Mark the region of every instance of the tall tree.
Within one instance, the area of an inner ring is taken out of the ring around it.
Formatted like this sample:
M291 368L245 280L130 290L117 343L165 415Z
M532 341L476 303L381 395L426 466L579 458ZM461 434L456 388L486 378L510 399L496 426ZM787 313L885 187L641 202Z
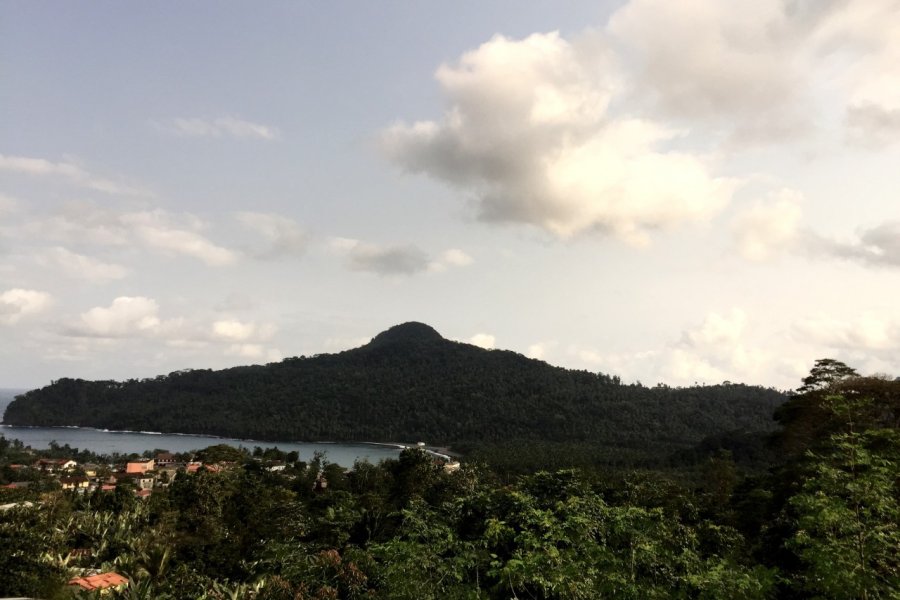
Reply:
M844 419L846 431L832 435L825 451L808 453L809 465L800 491L788 502L797 515L796 531L787 544L796 551L804 567L795 580L797 586L809 592L836 599L900 598L900 478L900 433L895 429L870 429L861 432L857 430L854 415L865 410L867 400L848 400L840 395L828 399L832 410Z

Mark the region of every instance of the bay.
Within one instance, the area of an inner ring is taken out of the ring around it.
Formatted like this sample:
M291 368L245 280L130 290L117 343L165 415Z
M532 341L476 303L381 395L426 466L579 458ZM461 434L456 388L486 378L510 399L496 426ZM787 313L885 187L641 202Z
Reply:
M277 446L282 451L298 451L301 460L310 461L316 452L323 452L326 461L350 468L356 460L365 460L374 463L384 459L396 459L402 449L398 445L354 443L325 443L279 442L231 439L187 434L165 434L145 432L122 432L72 427L18 427L0 424L0 436L19 440L35 449L48 448L51 441L64 445L101 454L119 453L123 454L142 453L149 450L162 449L174 452L187 452L218 444L225 444L235 447L243 447L252 450L256 445L264 448Z

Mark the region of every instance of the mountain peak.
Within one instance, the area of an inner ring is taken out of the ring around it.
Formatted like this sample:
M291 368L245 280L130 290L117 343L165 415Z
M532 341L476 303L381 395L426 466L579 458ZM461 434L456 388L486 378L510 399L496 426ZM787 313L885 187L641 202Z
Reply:
M416 344L442 341L444 338L433 328L423 323L417 322L407 322L392 327L380 333L373 338L369 345L372 346L378 346L400 344Z

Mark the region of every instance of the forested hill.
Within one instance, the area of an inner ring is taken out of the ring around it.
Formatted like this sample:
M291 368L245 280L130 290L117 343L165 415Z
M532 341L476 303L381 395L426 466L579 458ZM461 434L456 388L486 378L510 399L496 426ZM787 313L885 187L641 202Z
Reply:
M732 430L761 431L773 428L772 412L784 397L772 389L731 384L686 388L652 387L622 384L616 377L555 367L509 351L489 350L443 339L433 328L419 323L405 323L381 333L363 347L338 353L286 359L279 363L222 370L187 370L149 379L120 382L62 379L18 397L5 411L5 424L44 426L74 425L113 429L209 434L262 440L409 441L449 444L539 440L556 443L583 442L620 448L679 447L693 444L705 437Z

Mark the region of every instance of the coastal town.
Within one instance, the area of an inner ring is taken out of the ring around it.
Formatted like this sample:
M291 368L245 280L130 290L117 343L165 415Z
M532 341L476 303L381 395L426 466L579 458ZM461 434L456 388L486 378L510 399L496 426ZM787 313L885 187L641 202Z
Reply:
M143 456L131 455L127 457L94 455L54 444L50 450L36 450L0 436L0 515L16 510L27 510L60 502L60 498L67 498L89 504L115 506L123 501L142 504L168 488L180 477L187 475L208 474L212 476L248 469L290 481L303 478L312 494L325 492L329 486L329 478L340 477L351 471L325 461L322 454L315 454L309 462L301 461L297 451L284 452L276 448L256 448L252 451L221 444L186 453L175 453L164 450L148 451ZM93 560L92 548L76 547L57 559L73 574L67 582L74 592L99 593L124 590L133 583L129 578ZM452 473L460 469L460 463L449 456L428 449L422 443L403 447L423 453L443 473ZM91 460L76 460L86 454Z
M323 461L324 455L312 456L313 463L302 462L297 451L283 452L276 448L256 448L250 456L245 456L246 450L221 444L199 451L184 453L173 453L168 451L144 452L145 456L117 460L80 463L73 458L40 456L43 452L24 447L19 450L26 457L36 457L31 461L13 462L0 465L5 472L0 478L10 480L0 484L0 490L28 489L39 480L45 484L56 482L59 490L79 493L112 492L121 486L132 491L137 498L148 498L156 490L167 487L179 473L195 473L202 469L212 473L217 473L240 466L244 458L254 460L260 468L270 472L284 472L290 467L291 471L308 468ZM427 448L423 441L413 445L401 445L402 449L414 448L426 453L448 473L458 470L462 464L449 455ZM320 472L317 482L319 487L327 487L327 482ZM21 479L16 480L16 475L24 475Z

